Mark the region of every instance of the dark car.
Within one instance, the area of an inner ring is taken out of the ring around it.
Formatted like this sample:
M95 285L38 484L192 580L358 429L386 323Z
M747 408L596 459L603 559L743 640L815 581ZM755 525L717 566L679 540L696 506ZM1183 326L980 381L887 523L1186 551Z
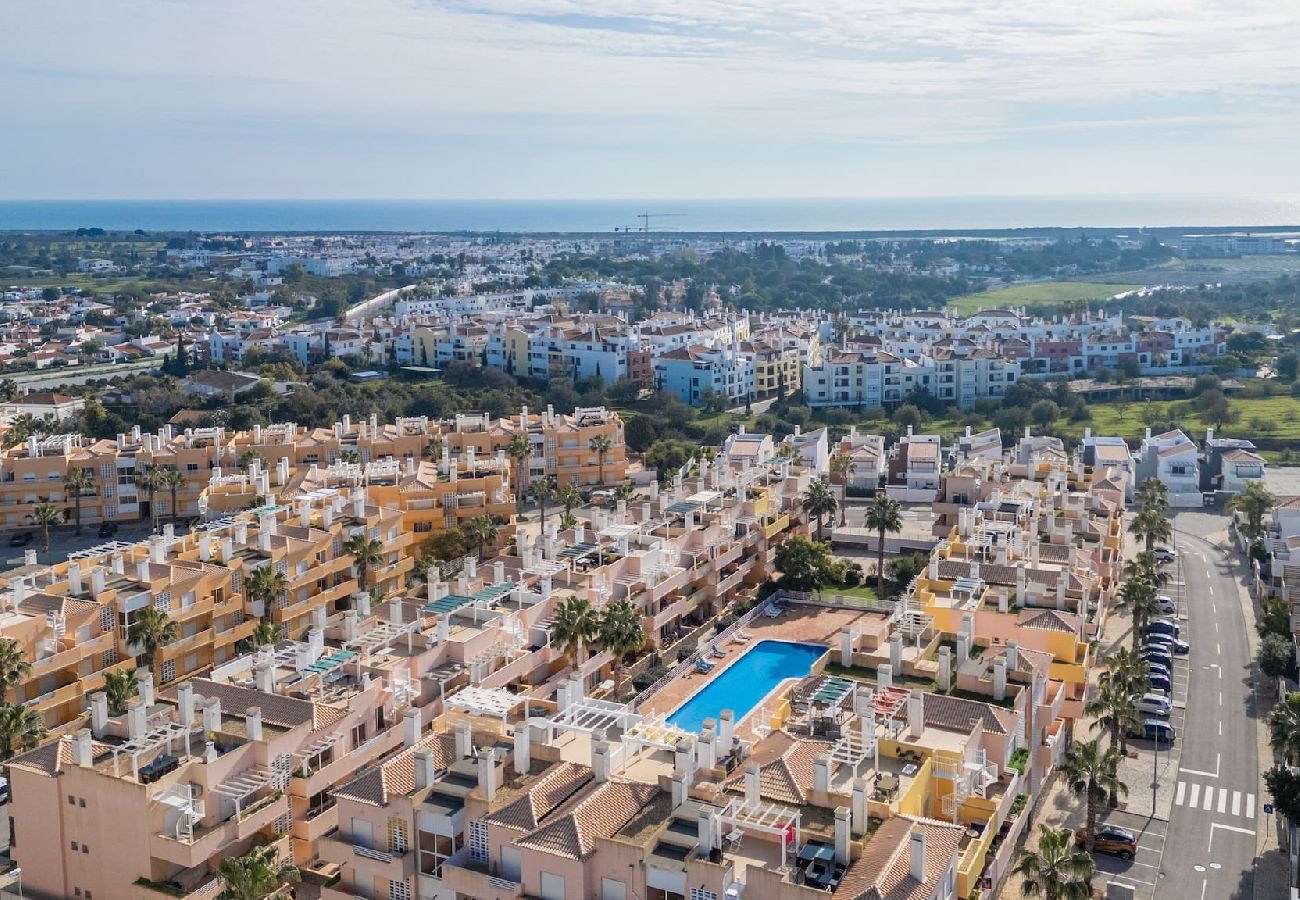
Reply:
M1148 676L1148 681L1151 689L1169 694L1172 690L1172 683L1170 679L1159 673L1151 672Z
M1181 636L1181 624L1173 619L1155 619L1147 625L1143 630L1144 635L1165 634L1177 638Z
M18 532L12 535L9 541L9 546L14 547L24 547L31 543L33 539L33 534L28 530L23 532Z
M1163 547L1154 547L1153 554L1157 561L1164 564L1168 564L1174 562L1175 558L1175 554L1169 548Z
M1173 654L1169 648L1163 645L1155 644L1147 644L1141 651L1142 658L1147 661L1161 663L1171 668L1173 663L1172 658Z
M1136 848L1136 835L1130 831L1114 826L1107 825L1100 828L1093 834L1093 846L1095 851L1114 854L1124 859L1130 860L1134 859ZM1086 845L1086 829L1075 830L1075 839L1076 845L1082 847Z
M1129 734L1131 738L1150 740L1158 745L1171 746L1177 736L1174 726L1167 722L1156 719L1146 719L1139 728L1130 729Z
M98 533L98 537L105 538L113 536L118 531L118 527L117 523L110 521L105 521L99 526Z
M1189 653L1190 649L1190 645L1185 641L1180 640L1175 636L1159 633L1152 633L1145 636L1149 645L1162 645L1168 648L1173 654L1182 655Z

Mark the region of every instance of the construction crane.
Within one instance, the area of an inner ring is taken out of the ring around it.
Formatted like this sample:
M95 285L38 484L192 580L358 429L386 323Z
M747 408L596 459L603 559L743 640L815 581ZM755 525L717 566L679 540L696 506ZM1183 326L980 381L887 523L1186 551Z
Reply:
M615 232L619 232L630 233L634 231L642 233L649 233L651 230L651 220L663 218L684 216L686 214L668 213L652 213L647 211L638 214L634 217L641 220L641 225L636 227L635 229L631 226L615 227Z

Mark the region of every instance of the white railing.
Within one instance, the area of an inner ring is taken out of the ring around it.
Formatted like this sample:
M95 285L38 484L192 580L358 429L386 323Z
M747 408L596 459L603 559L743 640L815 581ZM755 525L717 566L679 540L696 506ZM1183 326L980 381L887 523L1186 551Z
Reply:
M695 665L696 661L707 651L708 647L700 648L695 651L680 662L664 676L636 695L630 705L631 709L636 710L651 697L674 679ZM735 621L732 625L715 635L708 643L712 644L725 643L739 630L744 627L765 607L767 603L760 603Z

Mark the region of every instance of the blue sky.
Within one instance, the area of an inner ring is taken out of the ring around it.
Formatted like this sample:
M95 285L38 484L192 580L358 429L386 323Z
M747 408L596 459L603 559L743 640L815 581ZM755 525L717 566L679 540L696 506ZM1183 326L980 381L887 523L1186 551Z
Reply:
M1300 193L1300 4L1293 0L893 0L202 0L115 0L111 3L0 0L0 78L7 107L0 198L528 198Z

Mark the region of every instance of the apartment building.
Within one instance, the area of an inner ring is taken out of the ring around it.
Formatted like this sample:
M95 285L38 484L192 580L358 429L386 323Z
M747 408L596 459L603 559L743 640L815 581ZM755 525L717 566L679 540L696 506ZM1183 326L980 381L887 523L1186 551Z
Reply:
M448 423L439 437L442 443L444 465L449 468L453 461L475 467L491 467L500 471L503 465L510 478L514 473L514 461L504 456L512 440L521 433L527 438L532 452L527 461L527 480L547 476L553 477L558 484L574 484L586 487L624 481L627 463L622 421L618 414L603 407L576 408L572 414L556 414L550 406L542 413L530 413L527 407L522 408L520 414L495 420L484 414L459 415ZM596 438L608 439L611 448L602 456L590 447Z
M1146 479L1155 478L1164 483L1167 489L1168 503L1173 507L1201 506L1203 502L1201 487L1199 455L1195 444L1180 429L1153 436L1148 427L1136 458L1135 479L1139 487Z
M1247 439L1227 438L1216 438L1213 427L1207 429L1200 469L1201 491L1220 491L1232 494L1242 493L1251 482L1263 484L1266 462L1256 451L1255 445Z

